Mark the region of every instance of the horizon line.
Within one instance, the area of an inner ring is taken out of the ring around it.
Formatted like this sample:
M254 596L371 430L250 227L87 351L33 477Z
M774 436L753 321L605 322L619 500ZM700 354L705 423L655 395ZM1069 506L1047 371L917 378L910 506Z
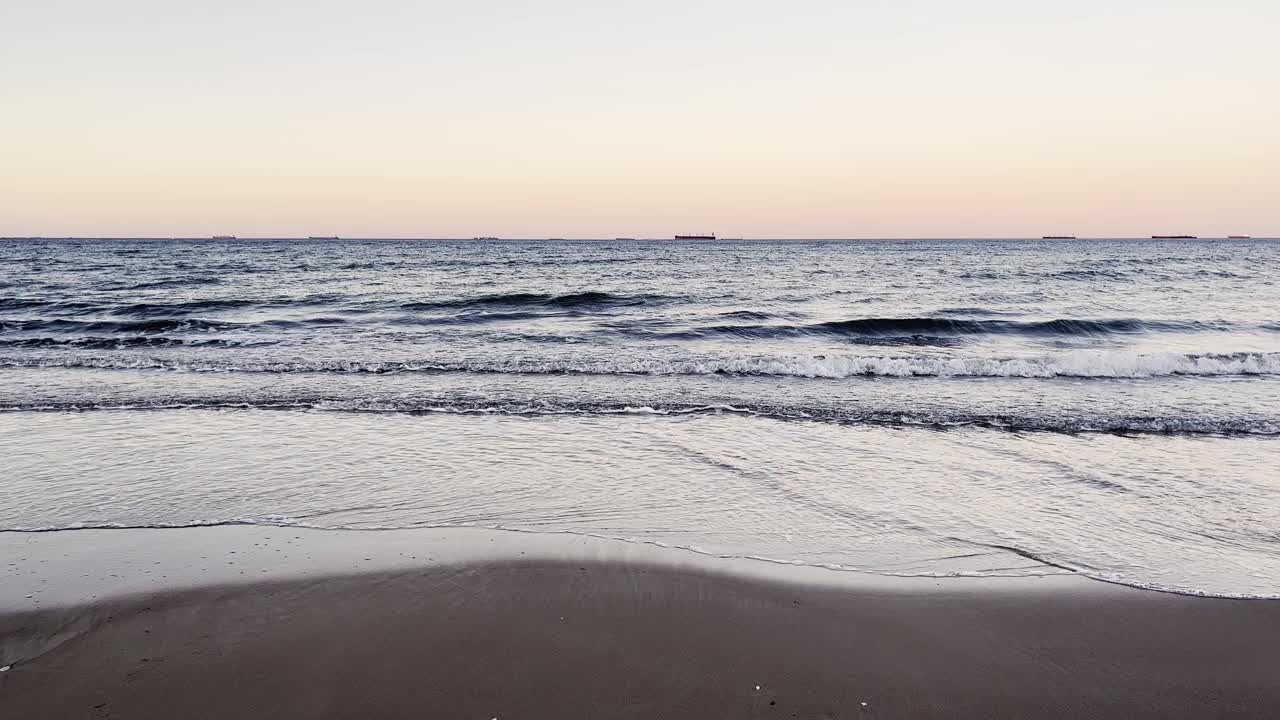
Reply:
M787 236L677 237L617 236L613 237L569 236L423 236L267 235L101 235L0 235L0 241L27 240L135 240L164 241L295 240L332 241L337 240L386 241L570 241L583 242L616 241L675 241L698 242L739 241L900 241L923 240L1149 240L1190 239L1213 240L1241 239L1264 240L1280 239L1280 235L1254 235L1240 234L1226 235L1163 234L1159 235L1012 235L990 236L971 235L939 236Z

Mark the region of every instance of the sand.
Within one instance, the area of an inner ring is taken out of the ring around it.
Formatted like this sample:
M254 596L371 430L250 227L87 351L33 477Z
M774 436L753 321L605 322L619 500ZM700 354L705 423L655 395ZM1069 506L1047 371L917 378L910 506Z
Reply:
M7 718L700 718L993 718L1280 717L1280 602L1200 598L1136 590L1077 578L1018 581L863 582L844 572L840 583L814 583L811 575L745 574L718 560L660 562L579 552L576 557L498 558L142 592L40 609L11 608L0 613L0 645L13 667L0 674L0 717Z

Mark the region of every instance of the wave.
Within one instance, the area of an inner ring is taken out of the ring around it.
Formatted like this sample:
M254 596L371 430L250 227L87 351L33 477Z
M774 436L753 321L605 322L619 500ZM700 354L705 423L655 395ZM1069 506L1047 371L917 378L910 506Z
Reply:
M780 317L770 313L758 311L740 310L735 311L729 311L720 313L719 317L730 319L745 320L768 320Z
M980 307L956 307L939 310L934 314L946 316L990 316L1013 315L1020 314L1009 311L1003 311Z
M422 326L445 325L468 325L495 322L508 322L522 320L530 320L551 317L546 313L541 313L530 311L487 311L483 312L473 312L447 316L403 316L387 320L392 325L415 325Z
M245 327L242 323L194 318L177 318L128 321L109 321L103 320L85 321L61 319L0 320L0 332L20 332L43 331L71 333L116 333L148 335L169 332L204 332L235 329Z
M1191 271L1172 268L1133 266L1126 268L1078 268L1050 271L1033 271L1025 270L997 271L985 270L960 273L955 277L965 280L976 280L999 281L1007 280L1105 282L1134 282L1145 280L1173 281L1208 277L1218 279L1253 279L1255 276L1226 271L1198 270Z
M912 317L908 318L864 318L830 321L805 325L715 325L667 333L634 332L669 339L691 338L713 336L733 336L745 338L777 338L822 334L856 338L915 338L1004 334L1040 336L1100 336L1164 331L1185 332L1224 330L1232 327L1225 323L1180 322L1131 319L1104 319L1100 320L1060 319L1041 321L1023 321L937 317Z
M135 334L151 334L171 332L262 331L310 328L353 324L357 321L349 317L327 316L288 319L282 318L249 322L186 317L181 310L157 306L122 306L108 310L107 314L132 315L150 319L127 320L79 320L68 318L17 319L0 319L0 333L9 332L19 333L40 331L70 334L108 333ZM581 310L561 309L557 312L522 310L476 310L449 315L423 315L407 314L383 317L378 322L396 326L445 326L520 321L577 315ZM375 312L366 306L340 311L347 314Z
M153 357L0 357L0 368L63 368L262 373L357 373L456 372L510 374L677 375L775 376L824 379L844 379L861 377L1034 378L1136 379L1181 376L1255 376L1280 375L1280 352L1214 354L1144 353L1080 350L1044 356L1011 358L978 358L927 356L834 356L726 357L680 360L643 359L627 360L529 360L442 362L328 360L247 362Z
M208 299L169 303L137 303L112 306L104 309L114 314L136 317L165 317L184 316L193 312L215 312L247 308L256 305L254 301L242 299Z
M642 256L625 256L621 257L607 256L576 257L571 259L563 257L558 257L551 259L542 259L526 255L518 258L497 258L493 259L471 258L432 259L421 263L420 267L435 268L451 268L468 269L520 267L518 268L547 267L561 268L568 266L623 265L647 262L650 258Z
M578 308L635 306L667 301L675 299L669 296L644 294L636 295L625 295L599 291L586 291L574 293L556 295L541 293L514 293L494 294L449 300L411 302L400 305L401 309L414 311L427 310L459 309L496 306Z
M31 297L0 297L0 310L25 310L48 311L61 314L82 315L94 313L139 318L157 318L182 317L193 313L216 312L249 308L280 308L331 304L342 312L365 312L382 309L410 311L516 309L556 308L561 309L585 309L636 306L671 301L674 297L648 294L627 295L595 291L559 295L528 293L495 294L438 301L419 301L403 303L354 303L352 298L338 294L314 294L296 298L284 297L267 297L255 299L233 298L216 298L166 302L99 302ZM764 319L771 316L760 314L757 319Z
M229 311L251 308L279 308L311 306L321 304L340 304L351 299L344 295L331 294L314 294L301 297L268 297L256 299L232 298L216 298L169 302L116 302L35 298L31 297L0 297L0 310L33 310L68 315L79 315L98 314L139 318L182 317L192 313ZM353 305L353 311L362 308Z
M1109 416L997 414L956 411L926 411L892 408L870 408L740 403L734 405L637 401L633 403L615 403L518 398L477 400L461 397L336 398L284 396L280 397L212 397L177 401L161 398L122 402L99 402L92 400L0 404L0 412L55 412L209 410L224 411L261 410L360 413L534 416L632 415L680 416L733 414L783 420L897 427L917 427L941 430L967 428L1024 432L1133 434L1138 435L1280 435L1280 417L1245 417Z
M125 283L102 287L103 291L126 291L181 288L194 286L220 284L222 282L220 278L212 276L195 276L186 278L175 278L137 283Z
M20 310L47 309L76 311L99 308L97 304L81 301L59 300L47 300L36 298L10 297L0 298L0 310Z
M193 340L167 337L159 335L136 335L132 336L94 336L65 338L43 337L0 340L0 347L21 348L51 348L110 349L159 348L164 347L227 348L274 345L275 341L270 340L250 341L238 341L214 338L198 340Z

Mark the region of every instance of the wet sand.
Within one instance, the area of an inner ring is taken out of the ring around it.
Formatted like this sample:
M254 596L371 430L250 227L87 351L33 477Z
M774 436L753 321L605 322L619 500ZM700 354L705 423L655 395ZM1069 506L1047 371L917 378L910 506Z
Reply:
M11 609L0 615L0 646L13 666L0 675L0 715L6 718L695 718L989 718L1280 717L1280 602L1197 598L1136 590L1075 578L969 581L813 583L810 575L733 573L733 563L604 559L579 552L577 558L500 559L148 592L40 609Z

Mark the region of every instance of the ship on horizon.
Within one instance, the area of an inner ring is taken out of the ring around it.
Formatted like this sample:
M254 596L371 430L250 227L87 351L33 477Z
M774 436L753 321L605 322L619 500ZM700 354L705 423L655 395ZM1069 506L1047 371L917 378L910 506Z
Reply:
M681 234L674 235L674 240L715 240L717 235L713 234L701 234L679 235Z
M238 238L234 235L213 235L211 239L216 241L235 240Z
M336 240L341 239L336 234L331 236L308 236L308 240Z
M1042 237L1042 239L1047 240L1074 240L1078 238L1073 235L1047 235Z
M1150 239L1198 239L1198 237L1194 235L1152 235Z

